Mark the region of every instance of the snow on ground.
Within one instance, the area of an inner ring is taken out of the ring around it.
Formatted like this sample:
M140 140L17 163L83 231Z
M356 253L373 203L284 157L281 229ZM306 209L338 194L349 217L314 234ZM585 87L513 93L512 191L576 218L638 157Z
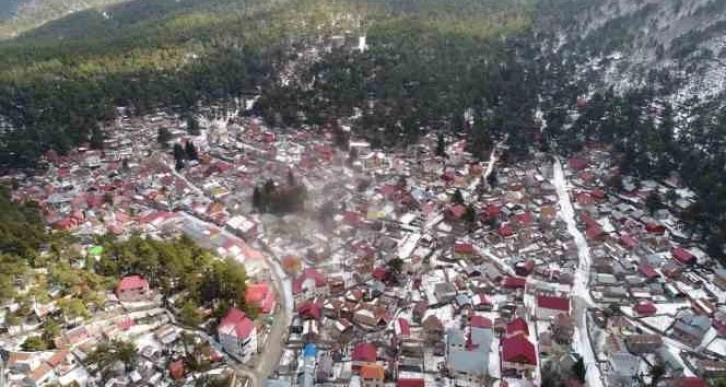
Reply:
M690 308L690 304L686 302L682 302L680 303L659 303L653 304L656 306L657 310L655 317L660 316L676 316L679 310L684 309ZM634 309L630 306L621 306L621 311L626 315L630 317L635 317L639 316L632 310Z
M567 191L561 161L557 158L554 164L554 176L552 183L556 188L559 199L560 215L566 223L568 231L573 237L578 249L579 265L576 271L574 284L572 293L583 300L589 306L595 305L588 291L589 270L591 259L588 246L584 236L576 226L574 209L569 195ZM600 370L596 363L596 359L587 332L586 312L584 308L575 308L576 314L575 318L576 326L573 345L577 352L582 355L585 363L589 368L587 374L587 386L592 387L603 386Z
M492 344L490 348L489 360L488 367L489 375L495 378L500 378L501 376L500 346L500 339L495 337L492 341Z
M721 356L726 356L726 339L721 338L717 338L710 342L706 349Z
M675 320L673 317L667 316L656 316L646 317L639 320L643 321L646 324L659 331L664 332L672 325Z

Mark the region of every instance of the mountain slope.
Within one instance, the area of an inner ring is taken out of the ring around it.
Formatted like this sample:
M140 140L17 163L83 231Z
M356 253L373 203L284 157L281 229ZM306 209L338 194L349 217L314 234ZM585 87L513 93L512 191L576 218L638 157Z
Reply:
M126 0L3 0L0 5L0 40L10 38L41 25L69 14L94 7L105 6L111 4L120 2Z
M637 86L647 85L655 73L665 74L678 81L678 87L669 93L673 102L682 103L694 97L700 100L709 100L721 95L726 87L726 0L675 0L671 1L653 0L543 0L540 4L541 10L539 24L540 31L556 34L556 49L564 55L575 58L581 63L583 71L593 74L608 86L612 86L621 91Z

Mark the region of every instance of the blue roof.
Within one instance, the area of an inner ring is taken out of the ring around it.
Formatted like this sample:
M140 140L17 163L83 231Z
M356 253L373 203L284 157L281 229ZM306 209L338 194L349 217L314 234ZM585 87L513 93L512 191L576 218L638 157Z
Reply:
M303 352L304 357L315 357L317 353L317 347L313 344L310 343L305 345Z

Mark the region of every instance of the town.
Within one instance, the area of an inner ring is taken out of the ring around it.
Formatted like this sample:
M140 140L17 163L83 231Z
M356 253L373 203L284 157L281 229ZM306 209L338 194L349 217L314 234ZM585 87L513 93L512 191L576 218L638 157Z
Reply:
M541 152L526 160L509 161L505 142L494 144L482 162L466 152L466 137L431 133L405 149L382 151L355 137L344 120L320 130L272 128L261 119L219 106L191 119L161 111L142 117L128 117L120 107L117 121L105 123L102 149L78 148L63 156L48 151L42 173L5 175L14 202L37 202L54 233L72 235L77 259L69 264L79 273L110 254L98 238L169 240L182 237L212 254L216 260L240 263L246 272L245 307L232 305L218 316L198 304L188 308L183 294L169 295L138 272L126 271L93 303L82 297L83 289L60 289L49 281L41 298L30 279L48 278L48 270L40 268L17 284L19 294L32 294L31 310L24 315L17 299L2 300L2 386L76 385L83 386L199 385L302 386L560 386L702 386L726 372L726 271L697 244L679 218L696 197L675 175L664 181L641 181L620 174L611 149L593 144L568 160ZM77 302L85 313L59 320L59 310ZM48 320L58 323L47 348L30 345L48 334ZM109 360L98 347L116 355ZM183 315L195 314L194 324Z

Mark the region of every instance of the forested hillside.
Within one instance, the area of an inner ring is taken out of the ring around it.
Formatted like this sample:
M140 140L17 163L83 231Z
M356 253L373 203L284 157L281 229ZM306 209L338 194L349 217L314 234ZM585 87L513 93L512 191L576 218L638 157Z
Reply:
M10 38L32 29L43 24L64 16L70 13L84 10L93 7L98 7L120 2L126 0L3 0L0 4L0 40Z
M98 121L114 118L114 106L128 106L133 113L143 114L159 107L189 111L199 102L221 101L259 87L263 92L255 107L271 124L325 126L360 111L361 117L352 123L357 134L371 140L375 146L408 144L424 131L451 130L469 137L469 150L477 156L485 155L494 140L507 138L511 157L525 156L537 148L572 154L589 142L608 142L623 154L622 173L659 178L678 170L702 198L692 213L693 223L709 224L726 234L726 125L723 102L724 17L722 0L639 0L456 0L444 2L433 0L295 0L135 0L103 8L78 12L0 44L0 115L9 126L0 143L0 163L31 167L42 152L51 148L61 153L88 140ZM330 36L367 34L368 50L323 49Z

